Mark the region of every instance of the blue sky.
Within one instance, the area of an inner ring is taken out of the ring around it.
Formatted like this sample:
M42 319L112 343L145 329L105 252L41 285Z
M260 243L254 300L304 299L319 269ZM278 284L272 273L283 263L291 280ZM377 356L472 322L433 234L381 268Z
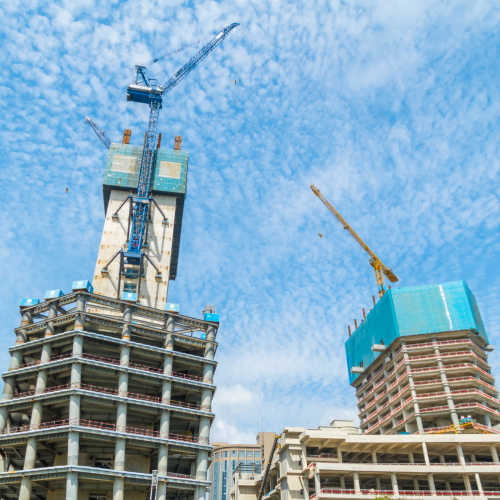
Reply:
M325 1L296 3L274 0L120 2L116 1L42 2L2 2L0 95L2 166L0 177L4 206L0 255L3 263L0 364L7 369L6 347L13 344L20 297L42 297L47 288L69 291L72 280L92 277L104 218L101 186L107 152L83 121L88 114L117 142L127 127L132 129L132 143L142 143L149 108L126 102L126 85L132 80L134 65L175 49L236 21L242 25L165 99L158 128L167 144L180 134L191 159L177 279L171 284L168 300L180 303L182 313L200 317L204 304L214 304L221 315L213 439L253 442L263 417L265 430L279 431L286 425L311 427L326 424L333 418L356 417L354 392L348 384L344 350L347 328L371 303L376 284L367 257L308 188L313 182L387 265L392 266L405 286L465 279L476 296L491 342L500 346L499 217L499 6L490 1ZM165 82L194 52L193 48L152 66L150 74ZM490 359L498 374L499 359L495 351Z

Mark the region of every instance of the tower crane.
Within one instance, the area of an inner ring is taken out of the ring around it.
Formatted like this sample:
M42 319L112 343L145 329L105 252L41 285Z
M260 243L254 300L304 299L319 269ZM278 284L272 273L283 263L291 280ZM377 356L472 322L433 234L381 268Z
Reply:
M348 231L351 235L366 252L370 257L370 264L374 270L377 284L378 292L380 298L384 295L385 291L384 274L392 284L399 281L398 276L394 273L390 267L385 266L382 262L350 226L339 213L328 201L315 186L311 184L311 188L313 192L323 203L342 225L344 229Z
M134 205L132 223L127 251L120 250L106 265L105 269L120 253L120 274L121 272L123 258L127 264L140 266L139 276L142 276L143 257L151 262L142 249L144 236L151 204L154 200L151 195L151 184L157 145L157 128L163 95L169 92L182 80L226 38L233 29L237 27L240 23L233 23L216 33L212 39L168 80L163 86L153 83L153 79L148 77L146 65L136 65L134 82L127 87L127 101L149 104L150 109L149 122L143 152L141 168L139 176L138 188L136 196L129 196ZM105 146L109 149L111 143L103 131L91 119L86 119ZM157 58L150 62L157 62Z
M157 141L157 128L159 112L162 107L162 96L170 91L182 80L226 38L233 29L237 27L240 23L233 23L217 33L203 48L169 79L164 86L152 84L146 73L146 66L135 65L135 82L127 87L127 101L149 104L150 110L149 122L144 149L139 179L137 195L134 199L135 206L133 215L131 232L128 249L124 254L128 264L142 265L142 244L148 215L150 187L152 177Z

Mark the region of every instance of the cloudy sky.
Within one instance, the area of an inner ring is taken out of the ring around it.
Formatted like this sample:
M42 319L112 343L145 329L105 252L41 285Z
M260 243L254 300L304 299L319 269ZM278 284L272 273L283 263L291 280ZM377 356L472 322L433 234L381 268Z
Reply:
M6 346L14 344L13 328L20 324L17 306L20 297L42 297L46 289L70 289L72 280L92 278L104 218L101 186L107 152L83 121L88 114L117 142L126 128L132 128L132 143L141 144L147 123L148 107L126 102L126 85L132 81L134 65L170 52L236 21L242 25L165 99L158 127L168 145L179 134L191 159L177 279L171 284L168 300L181 304L182 313L200 317L204 304L214 304L221 315L213 439L252 443L263 422L265 430L279 431L286 425L314 427L336 418L356 417L354 392L348 384L344 348L348 325L371 305L376 283L367 257L309 189L313 182L407 286L465 279L476 296L490 339L500 347L499 218L499 35L500 9L495 1L361 0L302 2L247 0L186 2L181 0L151 2L90 0L60 2L12 1L0 3L2 51L0 81L2 218L1 365L7 369ZM194 47L150 67L150 74L163 82L197 51ZM496 352L490 357L498 375L500 364Z

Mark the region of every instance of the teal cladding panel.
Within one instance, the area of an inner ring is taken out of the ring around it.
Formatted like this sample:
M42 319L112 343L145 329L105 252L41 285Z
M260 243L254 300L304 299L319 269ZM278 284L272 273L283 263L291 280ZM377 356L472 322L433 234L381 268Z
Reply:
M172 192L186 194L186 185L188 166L188 153L183 151L159 149L157 153L152 190L157 191ZM166 165L167 164L174 168L167 168ZM166 176L169 172L172 176Z
M471 330L475 331L488 343L488 338L474 296L464 280L436 285L426 285L414 287L396 288L390 290L383 296L345 344L350 383L354 382L359 375L351 373L351 367L359 367L362 361L365 370L381 353L371 351L371 345L383 343L387 346L397 337L440 333L450 331Z
M371 351L371 345L383 343L388 346L398 335L397 323L391 293L386 293L379 301L361 323L345 344L350 381L351 383L357 378L358 374L351 374L351 367L358 366L363 362L363 367L368 367L381 353Z
M134 190L137 189L142 161L143 147L131 145L112 143L110 148L103 182L104 186L112 188L116 187ZM152 185L152 190L160 193L168 193L185 194L186 190L188 166L188 152L161 148L157 150Z

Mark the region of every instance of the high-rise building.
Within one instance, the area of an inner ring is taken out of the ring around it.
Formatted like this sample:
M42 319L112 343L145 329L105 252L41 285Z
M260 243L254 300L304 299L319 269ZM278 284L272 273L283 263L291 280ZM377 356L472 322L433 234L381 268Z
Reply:
M4 472L0 474L0 498L27 500L147 500L204 500L209 482L207 478L210 427L214 417L211 409L219 317L212 306L206 306L203 320L180 314L178 305L167 302L168 281L175 278L187 171L187 153L181 153L179 139L175 150L157 149L155 173L152 179L154 205L145 240L146 266L140 270L122 259L132 213L127 203L128 190L136 188L142 148L127 144L111 146L104 180L104 195L106 218L93 285L88 281L74 281L70 294L55 290L48 291L43 302L36 299L22 299L21 304L21 325L15 330L16 344L10 348L11 358L9 369L2 375L5 382L0 403L0 454Z
M286 427L279 437L279 447L273 456L269 470L256 477L234 473L230 500L257 500L261 489L265 499L295 500L332 499L374 500L381 496L453 500L460 497L500 498L500 401L487 356L492 350L474 297L464 281L450 283L393 289L386 292L347 340L346 347L350 381L356 391L363 433L349 432L349 427L333 425L312 429Z
M239 466L246 466L244 470L251 470L254 474L259 474L265 462L268 458L275 435L275 433L269 432L259 432L256 439L257 443L253 445L247 444L229 444L225 442L214 442L211 457L212 462L209 468L209 478L212 484L209 496L209 500L229 500L229 496L232 475Z

